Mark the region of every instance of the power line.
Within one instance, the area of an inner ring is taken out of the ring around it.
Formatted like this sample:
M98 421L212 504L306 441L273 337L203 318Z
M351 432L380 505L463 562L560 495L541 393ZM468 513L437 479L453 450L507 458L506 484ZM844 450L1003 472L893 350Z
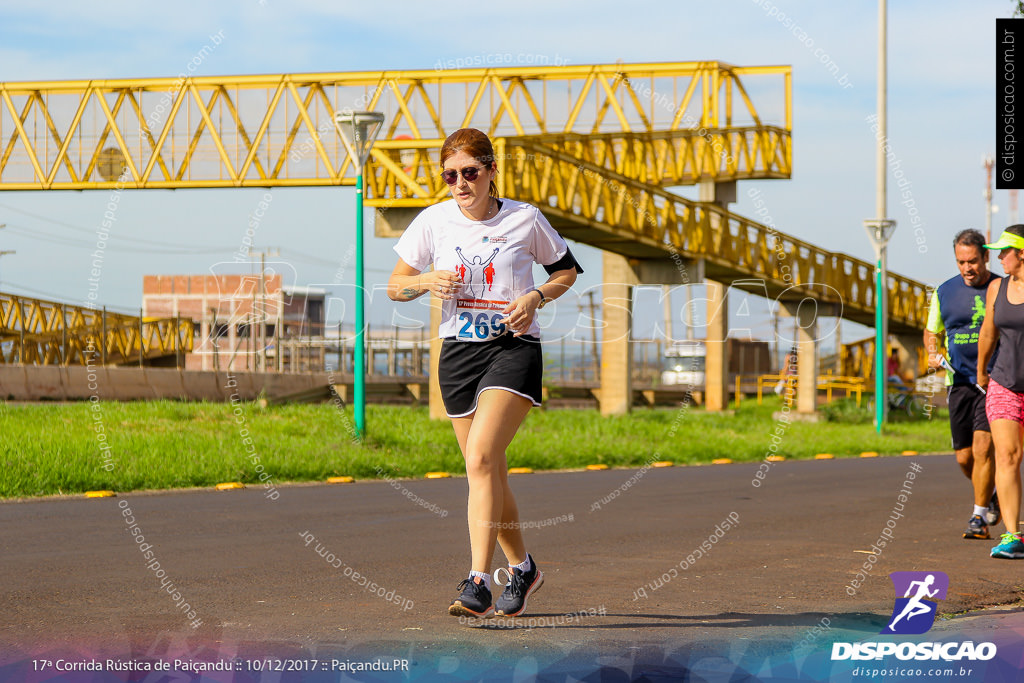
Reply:
M38 229L7 223L11 233L27 238L68 247L86 249L96 249L96 243L83 240L76 240L46 232ZM219 253L224 253L231 250L225 247L211 248L180 247L174 248L149 248L122 246L108 244L103 249L117 252L150 254L159 253L177 255L195 255Z
M141 248L108 244L104 249L117 252L177 255L196 255L233 253L237 250L232 247L185 247L159 242L135 239L119 235L115 239L135 242L144 245L153 245L149 248ZM61 246L86 249L94 249L96 245L95 241L72 239L39 229L17 224L7 223L10 232L19 236ZM342 264L292 249L285 249L286 254L292 259L313 265L336 268ZM96 231L91 231L15 209L14 210L27 215L31 215L72 230L94 235ZM389 270L377 268L365 268L368 271L391 274ZM1 203L0 208L9 208Z
M0 203L0 207L18 213L71 230L91 235L95 235L99 230L86 228L48 217L43 215L30 212ZM134 242L142 245L164 247L175 249L181 249L181 244L168 243L131 237L123 235L118 235L117 238L125 241ZM222 250L230 250L230 248L225 248Z
M17 289L36 297L40 297L54 301L71 305L84 305L74 303L74 298L40 290L14 283L4 281L3 286L5 293L12 294L17 294L20 292L7 291L11 288ZM133 309L113 306L105 306L106 310L117 313L123 313L127 315L138 315L138 308Z
M296 260L314 265L336 268L345 266L345 264L334 261L330 261L297 251L293 249L281 249L282 253ZM385 269L365 267L363 270L389 274L393 271ZM346 267L346 270L350 269Z

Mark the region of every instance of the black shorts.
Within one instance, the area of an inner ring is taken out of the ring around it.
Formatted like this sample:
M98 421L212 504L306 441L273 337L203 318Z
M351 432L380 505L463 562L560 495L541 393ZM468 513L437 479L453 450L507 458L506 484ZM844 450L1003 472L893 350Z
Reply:
M531 400L534 406L541 406L543 361L540 340L526 335L515 337L510 333L492 340L479 342L465 342L446 337L443 341L439 361L439 383L447 415L451 417L465 417L476 411L479 394L486 389L503 389Z
M973 436L975 431L991 432L985 409L985 396L975 385L959 384L948 387L948 405L953 449L957 450L969 447L973 444Z

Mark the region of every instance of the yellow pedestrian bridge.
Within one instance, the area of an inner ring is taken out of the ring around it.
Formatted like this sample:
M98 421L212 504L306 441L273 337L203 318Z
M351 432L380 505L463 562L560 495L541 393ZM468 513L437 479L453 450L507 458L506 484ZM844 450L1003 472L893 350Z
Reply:
M378 209L377 234L397 235L419 209L448 197L437 170L442 141L457 128L471 126L488 132L496 146L499 194L538 205L564 236L606 250L605 268L627 268L639 282L673 284L706 280L796 304L810 298L830 314L873 326L875 264L821 248L728 210L739 180L790 179L792 171L791 67L785 66L741 66L711 61L695 62L328 73L0 83L0 190L152 189L354 185L356 172L333 122L333 113L344 109L381 111L387 118L366 167L366 204ZM928 289L925 284L890 272L887 288L891 333L918 335L925 323ZM15 315L6 319L0 333L8 341L21 333L23 321ZM699 185L699 202L684 198L669 189L680 185ZM80 354L37 353L40 362L73 362Z

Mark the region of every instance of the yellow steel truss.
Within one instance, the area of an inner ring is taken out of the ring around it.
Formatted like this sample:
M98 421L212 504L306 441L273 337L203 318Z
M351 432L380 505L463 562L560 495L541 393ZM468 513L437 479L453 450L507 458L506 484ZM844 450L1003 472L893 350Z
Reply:
M486 131L495 142L502 194L538 204L568 236L626 255L660 258L671 252L704 259L722 280L757 277L772 294L788 289L786 297L811 295L843 306L842 316L870 323L874 297L871 264L826 251L710 205L688 201L661 189L671 185L791 177L791 68L784 66L741 67L713 62L532 67L26 83L0 83L0 190L49 189L325 186L355 183L355 171L332 122L334 112L345 108L384 111L386 127L372 151L365 180L367 204L378 207L422 207L445 198L448 189L438 178L439 150L447 133L469 125ZM893 331L923 327L926 285L891 274L889 300Z
M138 363L169 357L183 360L183 354L193 349L194 323L185 319L148 319L45 300L0 293L0 364L67 365L112 365Z
M702 181L722 182L751 179L788 178L791 173L789 132L775 126L753 126L738 128L584 134L573 133L496 137L512 147L531 144L568 155L607 171L617 173L654 186L690 185ZM416 207L429 205L446 197L449 191L438 175L439 154L443 139L430 140L391 140L379 142L374 146L368 168L366 205L379 207Z
M332 113L343 108L381 110L387 115L386 129L374 151L367 196L387 197L386 188L402 188L401 197L418 197L424 206L437 194L436 161L441 141L455 128L474 125L495 137L567 135L551 144L585 146L588 159L607 159L610 168L626 172L618 162L623 153L649 169L636 174L652 180L662 178L675 184L705 177L720 179L790 176L790 67L736 67L716 62L679 63L185 78L173 79L0 83L0 190L327 185L354 184L353 166L332 124ZM718 147L734 153L735 164L717 164L709 151ZM755 109L754 97L763 101L763 113ZM612 133L587 142L585 135ZM764 115L776 123L768 126L761 121Z
M541 206L558 229L568 237L636 258L663 257L667 252L704 261L719 280L749 282L736 286L787 301L809 297L820 303L835 304L838 315L870 325L874 315L874 264L819 248L711 204L695 202L540 145L498 139L495 153L506 165L499 169L499 193ZM889 272L888 295L891 326L894 333L923 328L926 321L928 289L925 284Z

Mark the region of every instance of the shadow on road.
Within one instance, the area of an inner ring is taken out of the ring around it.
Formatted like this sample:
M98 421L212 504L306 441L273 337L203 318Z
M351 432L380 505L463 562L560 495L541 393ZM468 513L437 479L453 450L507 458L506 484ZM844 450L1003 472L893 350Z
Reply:
M764 628L769 627L818 629L822 631L835 630L869 633L877 633L886 625L886 617L871 613L855 612L838 614L818 612L790 614L757 614L733 612L710 615L638 614L610 613L598 616L539 613L526 617L478 619L466 620L463 625L484 630L507 630L547 628L588 629L626 629L630 630L660 628Z

